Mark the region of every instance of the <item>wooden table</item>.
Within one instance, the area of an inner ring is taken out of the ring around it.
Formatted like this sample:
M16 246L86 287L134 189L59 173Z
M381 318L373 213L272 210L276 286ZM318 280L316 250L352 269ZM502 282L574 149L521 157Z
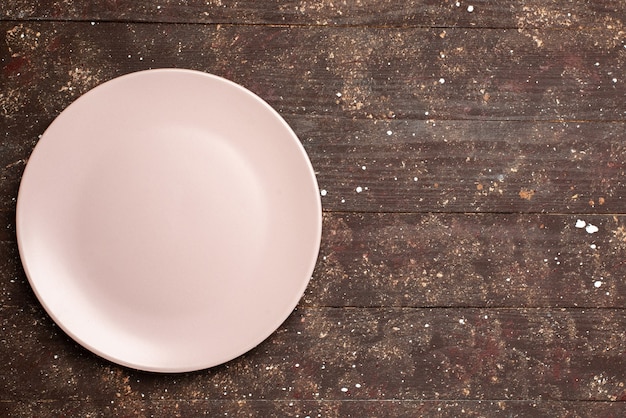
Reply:
M53 0L4 0L0 5L0 134L0 212L3 222L0 249L0 416L310 416L562 416L617 417L626 415L626 135L626 0L347 1ZM298 134L317 172L324 210L322 246L314 276L297 310L269 339L247 354L224 365L195 373L168 375L144 373L110 364L80 347L55 326L32 293L19 260L14 227L15 204L20 177L33 146L51 121L78 96L104 81L129 72L156 67L186 67L220 75L251 89L278 110Z

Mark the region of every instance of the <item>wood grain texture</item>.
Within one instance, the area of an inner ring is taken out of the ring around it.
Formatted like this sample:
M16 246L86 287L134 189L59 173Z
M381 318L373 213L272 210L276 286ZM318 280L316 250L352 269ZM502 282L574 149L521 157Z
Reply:
M387 306L418 307L556 307L624 307L626 294L624 283L624 218L561 216L492 215L335 214L325 216L323 242L317 269L304 300L307 305L368 307ZM576 228L583 222L598 228L599 232L590 234L583 228Z
M303 401L299 400L281 401L255 400L229 401L195 400L180 400L172 401L146 400L136 404L129 404L118 398L112 401L100 401L94 400L82 401L4 402L0 402L0 412L8 416L109 416L162 418L183 417L215 416L257 417L261 418L290 416L297 417L308 417L351 418L391 416L405 417L409 416L448 417L531 417L544 416L570 418L620 418L626 413L626 408L622 403L606 402L497 401L347 401Z
M260 2L252 0L222 0L216 1L194 0L164 0L157 2L145 0L111 0L96 2L85 0L55 0L42 3L29 0L7 0L0 5L0 17L6 19L27 20L99 20L196 23L231 23L242 24L341 25L459 27L534 28L592 28L621 25L625 18L626 3L622 0L568 1L567 6L557 0L516 0L504 2L490 0L456 1L441 1L415 0L399 2L389 0L341 1L272 0Z
M5 85L0 107L4 115L27 114L33 117L58 112L85 91L117 75L153 67L185 67L214 73L238 82L258 94L283 114L381 120L477 120L624 121L626 116L624 71L626 56L623 31L617 28L598 28L592 31L553 31L396 28L241 26L233 25L178 25L158 24L1 22L0 29L7 41L0 48Z
M622 123L451 121L380 121L321 118L309 119L288 117L305 145L318 174L318 182L324 194L322 201L326 211L393 212L477 212L623 213L626 198L623 163L626 159L623 144L626 125Z
M268 339L250 352L224 365L193 373L168 375L144 373L112 365L81 348L54 326L37 305L16 308L1 308L4 329L13 329L12 338L2 340L3 351L14 355L6 359L0 385L4 402L50 401L105 401L136 406L145 401L270 400L358 401L363 400L584 400L616 401L626 399L626 371L623 354L626 344L626 318L621 309L455 309L376 308L366 309L322 308L300 308Z
M7 0L0 4L0 291L0 416L355 416L497 416L620 417L626 415L626 269L625 166L626 80L625 1L458 1L303 1L60 1ZM254 91L280 112L297 133L313 163L322 193L324 213L322 246L313 278L298 308L276 332L254 350L222 366L193 373L166 375L146 373L116 366L83 349L55 326L32 293L20 263L15 234L15 205L21 174L41 134L61 111L87 90L124 73L159 67L193 68L226 77Z

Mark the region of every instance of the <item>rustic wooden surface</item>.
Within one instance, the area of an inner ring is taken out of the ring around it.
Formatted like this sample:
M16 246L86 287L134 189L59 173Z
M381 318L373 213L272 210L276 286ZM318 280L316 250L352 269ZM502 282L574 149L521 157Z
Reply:
M356 416L515 416L618 417L626 415L626 186L626 52L626 1L386 1L136 1L7 0L0 4L0 172L0 416ZM224 76L249 88L277 108L295 130L309 154L323 191L324 229L319 259L312 281L299 306L281 328L257 348L228 364L195 373L172 375L149 374L116 366L84 350L57 328L38 303L21 268L15 237L15 201L22 171L40 135L64 107L94 86L128 72L157 67L193 68Z

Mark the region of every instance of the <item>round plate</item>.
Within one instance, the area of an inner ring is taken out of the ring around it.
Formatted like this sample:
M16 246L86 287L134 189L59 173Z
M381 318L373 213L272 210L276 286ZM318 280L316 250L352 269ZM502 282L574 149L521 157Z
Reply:
M274 332L295 308L308 283L318 255L321 233L321 204L314 171L298 138L277 112L256 95L238 85L216 76L190 70L160 69L139 72L114 79L90 91L65 109L46 131L30 157L21 182L17 206L17 235L22 263L37 297L58 326L83 346L108 360L133 368L161 372L179 372L203 369L231 360L256 346Z

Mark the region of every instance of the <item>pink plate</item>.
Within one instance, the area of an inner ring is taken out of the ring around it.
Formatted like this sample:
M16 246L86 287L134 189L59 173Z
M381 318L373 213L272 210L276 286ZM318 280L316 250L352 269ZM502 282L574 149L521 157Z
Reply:
M22 262L36 296L56 323L82 346L109 360L132 368L160 372L179 372L203 369L231 360L256 346L274 332L295 308L308 283L317 258L321 236L321 204L314 171L298 138L278 113L256 95L238 85L216 76L189 70L161 69L140 72L116 78L88 92L62 112L45 132L28 161L20 187L17 208L17 235Z

